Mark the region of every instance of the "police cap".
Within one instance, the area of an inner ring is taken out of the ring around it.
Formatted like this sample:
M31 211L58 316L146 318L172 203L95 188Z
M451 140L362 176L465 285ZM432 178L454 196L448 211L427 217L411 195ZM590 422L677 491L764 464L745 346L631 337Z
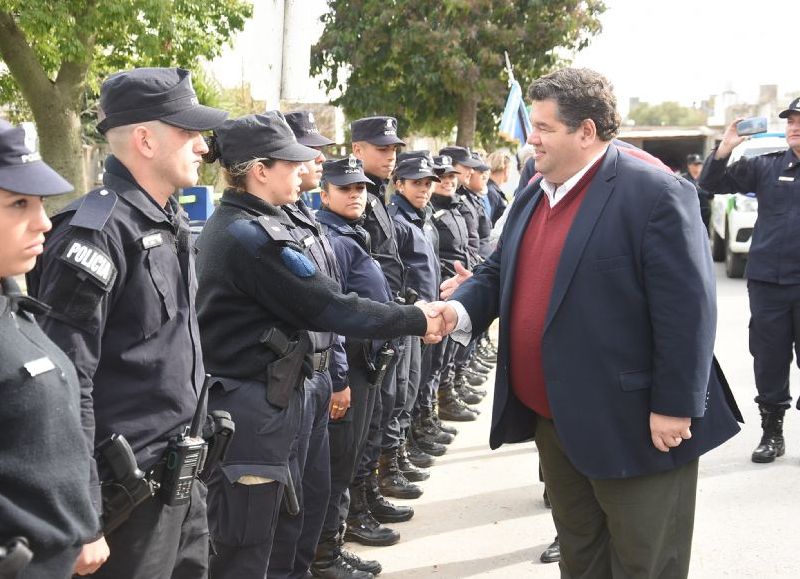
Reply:
M450 157L453 164L457 163L472 168L478 168L482 163L472 158L469 148L457 146L449 146L442 148L439 152L440 155L445 155Z
M13 193L26 195L47 196L63 194L73 191L73 186L41 160L40 154L33 150L33 145L26 144L26 131L21 127L15 127L0 118L0 189Z
M413 151L407 151L399 153L398 154L396 159L398 164L406 159L425 158L433 165L433 158L429 150L415 150Z
M780 118L788 118L791 113L796 112L800 112L800 96L791 101L787 108L778 114Z
M351 123L351 133L353 142L364 141L374 145L382 146L396 144L405 146L405 142L398 138L397 133L397 121L394 117L382 116L374 116L356 120Z
M227 112L201 105L192 86L190 72L180 68L139 68L114 74L102 83L100 101L101 119L97 126L99 132L104 133L111 128L149 121L156 120L184 129L198 131L210 130L220 125L228 116Z
M699 164L703 164L705 159L699 154L694 153L687 155L686 160L686 165Z
M406 159L400 162L395 169L394 174L394 180L407 179L415 180L418 179L431 178L435 181L441 181L434 171L434 165L425 157Z
M434 157L434 170L438 175L453 174L457 174L460 172L452 166L452 159L447 155L440 155Z
M321 134L316 124L313 112L304 110L287 113L285 119L297 139L298 143L311 147L321 147L334 144L334 141L322 135Z
M471 152L471 158L475 160L480 164L474 168L478 171L483 172L489 171L491 168L484 162L479 153L475 152Z
M293 132L280 112L274 110L259 114L252 114L225 121L216 131L216 143L223 165L230 166L256 159L272 159L301 162L313 160L320 154L317 150L298 143Z
M326 161L323 165L323 170L322 179L325 181L337 186L345 186L357 183L371 183L370 179L363 173L363 162L351 155L349 157L334 161Z

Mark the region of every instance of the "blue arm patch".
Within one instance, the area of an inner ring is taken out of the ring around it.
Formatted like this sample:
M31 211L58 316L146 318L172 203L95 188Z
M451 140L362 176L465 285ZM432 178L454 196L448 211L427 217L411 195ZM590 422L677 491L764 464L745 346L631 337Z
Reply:
M295 276L304 278L313 276L316 272L314 264L303 254L295 250L288 247L283 247L280 254L282 260L286 266Z

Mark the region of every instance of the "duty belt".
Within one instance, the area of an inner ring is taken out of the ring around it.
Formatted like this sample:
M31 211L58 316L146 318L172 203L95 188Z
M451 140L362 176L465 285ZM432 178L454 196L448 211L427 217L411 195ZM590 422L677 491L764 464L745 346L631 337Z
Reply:
M330 363L331 353L331 347L321 352L313 353L313 366L315 371L320 372L325 372L328 368Z

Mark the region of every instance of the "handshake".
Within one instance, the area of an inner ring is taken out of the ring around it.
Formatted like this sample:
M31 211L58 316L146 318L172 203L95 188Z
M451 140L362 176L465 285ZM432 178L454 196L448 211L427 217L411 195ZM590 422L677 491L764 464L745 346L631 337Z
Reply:
M455 310L452 305L442 301L430 302L417 301L415 305L421 309L425 313L427 320L427 326L426 333L422 340L427 344L434 344L439 342L454 330L457 324L458 318Z
M415 305L421 308L426 315L428 323L426 333L422 340L427 344L439 343L443 338L454 331L458 322L457 312L453 306L444 301L426 302L417 301ZM459 262L454 262L456 275L444 281L440 287L442 300L448 299L461 284L473 275Z

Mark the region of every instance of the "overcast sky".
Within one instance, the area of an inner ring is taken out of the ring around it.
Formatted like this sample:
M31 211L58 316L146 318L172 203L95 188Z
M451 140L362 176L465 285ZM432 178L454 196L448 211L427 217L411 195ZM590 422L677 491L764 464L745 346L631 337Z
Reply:
M606 0L607 10L602 17L603 31L574 59L574 64L593 68L605 74L615 86L620 105L627 109L627 98L635 96L650 102L677 100L688 104L731 88L748 100L756 99L760 84L779 84L779 94L800 89L800 78L796 62L797 34L791 33L791 24L800 8L800 3L786 0L753 0L746 2L719 0Z

